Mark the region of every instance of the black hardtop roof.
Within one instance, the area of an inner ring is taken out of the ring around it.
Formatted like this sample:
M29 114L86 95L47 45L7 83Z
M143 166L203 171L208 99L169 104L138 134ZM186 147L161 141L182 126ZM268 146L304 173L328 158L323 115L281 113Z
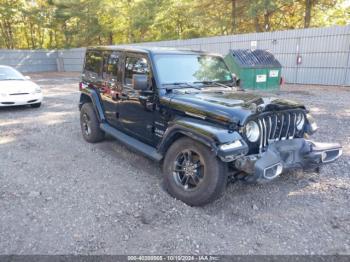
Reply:
M110 45L112 46L101 46L89 47L86 49L91 50L106 50L125 51L142 53L163 54L205 54L216 55L220 56L219 54L215 54L204 51L199 50L183 49L166 47L162 47L134 46L122 46L120 45L116 46Z
M275 58L273 54L266 50L258 49L254 50L246 49L232 49L231 51L230 49L230 54L236 62L237 63L242 67L253 67L257 68L266 67L281 67L281 65L279 61Z

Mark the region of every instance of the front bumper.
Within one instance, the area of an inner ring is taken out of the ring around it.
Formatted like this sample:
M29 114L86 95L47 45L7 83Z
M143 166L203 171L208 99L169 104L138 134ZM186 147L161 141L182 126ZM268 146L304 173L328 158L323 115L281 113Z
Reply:
M257 155L252 155L244 156L236 160L235 163L236 168L249 174L247 177L250 181L262 182L271 180L277 177L285 170L298 168L307 169L313 169L318 167L323 164L330 163L334 161L342 155L342 147L338 144L319 143L306 140L302 138L279 141L269 145L267 149L264 153Z
M43 99L43 97L42 93L34 93L34 94L14 95L9 95L5 97L0 97L0 107L17 106L24 105L28 105L32 104L41 103Z

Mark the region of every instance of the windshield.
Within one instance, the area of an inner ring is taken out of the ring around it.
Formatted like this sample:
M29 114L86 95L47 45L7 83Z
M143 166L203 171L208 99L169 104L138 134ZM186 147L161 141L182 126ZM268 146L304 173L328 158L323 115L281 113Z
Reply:
M24 76L16 70L12 68L6 67L0 67L0 81L3 80L24 80Z
M215 56L197 54L183 55L175 54L173 55L155 55L154 60L160 82L164 85L166 84L183 83L210 82L232 82L232 76L226 65L221 57Z

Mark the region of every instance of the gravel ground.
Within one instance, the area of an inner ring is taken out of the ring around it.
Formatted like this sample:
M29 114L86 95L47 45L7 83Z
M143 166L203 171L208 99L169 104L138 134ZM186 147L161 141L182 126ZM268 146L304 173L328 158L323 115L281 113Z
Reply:
M338 141L344 146L344 155L339 161L323 168L320 174L314 173L292 172L284 175L269 184L259 185L246 185L241 182L228 185L224 197L213 203L201 208L190 207L170 197L161 187L161 176L160 167L152 161L130 151L113 139L97 144L87 144L82 138L79 125L78 100L78 76L74 74L32 74L33 79L44 88L45 101L40 109L22 107L0 110L0 254L219 254L350 254L350 104L350 89L344 87L286 86L276 95L304 102L308 105L318 122L320 129L313 139L327 142Z

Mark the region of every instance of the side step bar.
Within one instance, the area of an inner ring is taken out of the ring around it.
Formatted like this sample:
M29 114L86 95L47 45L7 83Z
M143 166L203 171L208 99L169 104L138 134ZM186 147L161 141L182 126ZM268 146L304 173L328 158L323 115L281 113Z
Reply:
M159 161L163 158L163 156L157 152L156 148L150 146L132 137L121 132L115 128L106 123L100 123L100 128L105 132L112 136L127 146L136 151L137 151L154 160Z

